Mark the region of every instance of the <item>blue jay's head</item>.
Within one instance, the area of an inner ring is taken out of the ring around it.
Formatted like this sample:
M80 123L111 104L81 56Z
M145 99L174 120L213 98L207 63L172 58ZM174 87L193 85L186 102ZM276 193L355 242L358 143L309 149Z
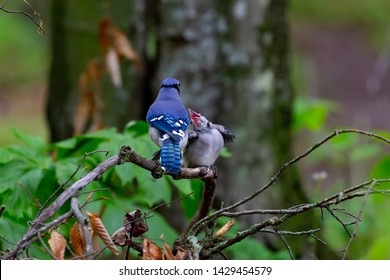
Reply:
M180 94L180 83L177 79L173 78L166 78L166 80L165 78L161 84L161 87L159 88L176 88L179 92Z

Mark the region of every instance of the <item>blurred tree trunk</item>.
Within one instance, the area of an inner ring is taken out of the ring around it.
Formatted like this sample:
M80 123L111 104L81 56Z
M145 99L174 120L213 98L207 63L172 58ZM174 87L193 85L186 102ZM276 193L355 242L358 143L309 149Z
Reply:
M127 119L143 119L147 109L156 96L161 80L167 77L176 77L181 81L182 99L187 106L202 113L215 123L223 124L237 135L237 139L229 148L233 154L232 158L218 160L219 173L217 197L219 201L228 205L252 193L266 183L282 165L292 158L291 108L294 95L289 78L288 63L288 47L287 0L262 1L251 0L210 1L206 0L124 1L111 2L110 13L120 27L127 26L130 39L144 62L144 72L137 77L129 64L124 72L125 85L122 93L111 93L104 103L105 109L104 119L107 125L123 126ZM77 95L78 76L90 58L99 54L97 25L103 13L98 7L103 1L52 1L53 54L48 103L48 118L53 142L71 136L70 120ZM307 201L295 168L289 168L278 183L259 197L244 205L242 209L287 207ZM294 219L294 229L304 230L312 227L312 216ZM281 247L274 240L263 234L261 238L272 248ZM259 221L259 216L249 216L242 222L248 225ZM298 255L302 255L306 244L293 249ZM108 94L112 88L105 88Z
M206 115L212 122L224 124L236 134L237 139L229 148L233 153L232 158L219 160L218 197L226 206L252 193L266 183L284 163L292 159L291 147L292 141L291 124L293 93L289 79L288 62L288 47L287 0L267 1L199 1L165 1L164 15L160 28L161 52L159 71L154 81L160 81L163 77L177 76L182 84L182 97L187 106ZM296 168L290 168L276 185L256 199L242 206L242 209L273 208L287 207L307 201L301 186ZM306 216L304 220L294 219L294 229L305 229L310 226ZM271 237L264 234L261 238L269 244L271 248L279 247ZM258 222L259 216L250 216L243 222L247 225ZM297 246L294 251L299 255L303 253Z
M113 19L114 23L126 33L135 26L134 22L141 21L136 10L136 1L120 0L114 2L89 0L79 1L75 0L57 1L52 0L50 5L51 25L48 31L51 37L52 53L52 58L46 107L46 112L51 142L62 140L73 136L73 121L76 106L80 99L79 80L81 75L93 59L102 65L105 64L99 40L99 24L104 16ZM139 77L135 72L134 67L129 61L122 61L122 75L123 87L115 88L107 74L103 76L101 88L103 108L100 116L105 126L116 126L121 128L132 118L137 118L141 114L140 105L143 100L134 99L129 93L139 88Z

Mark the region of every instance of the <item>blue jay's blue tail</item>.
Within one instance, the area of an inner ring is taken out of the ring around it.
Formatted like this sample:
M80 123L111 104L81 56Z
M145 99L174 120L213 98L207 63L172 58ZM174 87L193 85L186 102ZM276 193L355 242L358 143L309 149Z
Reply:
M177 174L180 172L181 162L181 155L180 146L178 141L173 141L175 140L170 137L168 137L162 141L161 154L161 166L165 168L165 171L173 174Z

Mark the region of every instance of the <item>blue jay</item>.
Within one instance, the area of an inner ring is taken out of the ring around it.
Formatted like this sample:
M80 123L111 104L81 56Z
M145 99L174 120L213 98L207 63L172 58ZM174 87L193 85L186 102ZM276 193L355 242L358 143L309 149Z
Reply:
M200 166L204 166L211 167L219 156L221 150L225 144L232 143L235 138L234 134L221 125L211 123L209 120L200 114L190 109L189 110L190 118L194 128L194 132L190 135L184 156L184 165L192 168Z
M167 78L162 82L158 96L147 112L146 119L149 125L149 133L152 140L155 144L161 147L160 160L161 165L166 172L174 174L180 173L182 153L181 152L186 145L188 140L187 128L189 124L189 120L186 108L184 106L180 98L180 82L174 78Z

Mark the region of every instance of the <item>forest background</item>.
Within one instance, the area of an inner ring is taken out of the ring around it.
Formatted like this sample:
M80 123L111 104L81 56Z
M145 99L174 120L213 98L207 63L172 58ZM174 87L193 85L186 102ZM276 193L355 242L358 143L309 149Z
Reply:
M0 11L0 86L0 201L6 207L0 219L1 252L19 240L43 203L57 187L71 177L85 153L99 149L116 153L122 145L131 145L139 154L149 157L156 149L148 138L143 116L146 106L152 102L162 78L175 74L181 81L184 102L217 123L223 124L237 134L236 142L229 146L217 164L220 168L216 202L228 205L268 181L278 168L337 129L350 128L373 132L389 139L390 91L390 3L385 0L342 0L331 6L324 0L269 1L275 3L271 9L268 1L230 1L225 6L216 1L158 1L145 1L140 4L133 1L68 1L60 4L49 1L31 1L5 1L7 10L22 10L43 23L44 34L27 16ZM388 178L390 167L389 146L357 133L340 135L299 162L271 189L240 209L287 207L308 201L313 202L370 179ZM168 202L193 192L189 198L160 209L148 222L149 230L145 235L162 247L164 242L171 245L186 223L194 215L201 192L202 181L161 179L156 181L148 173L126 164L109 171L90 190L104 189L85 210L99 214L110 235L120 227L125 213L140 208L144 213L159 204ZM287 241L266 233L259 233L228 248L225 254L231 259L341 258L350 237L342 223L330 213L301 215L279 230L303 231L319 227L324 244L309 236L288 236ZM367 199L359 224L358 236L348 248L348 259L390 259L390 224L386 222L390 209L388 196L375 195ZM104 25L112 25L125 34L133 48L126 48L119 61L111 60L110 43L104 33ZM100 65L105 59L115 64L105 72L97 72L101 86L98 99L93 99L83 87L82 80L89 75L87 66ZM358 214L363 199L353 199L341 207L347 212ZM234 232L258 221L258 216L250 216L236 222ZM86 158L87 170L106 158L103 153ZM50 258L47 252L38 244L29 252L36 258ZM67 183L74 182L88 171L83 169ZM59 228L65 237L70 230L70 223ZM14 160L16 154L25 155L26 161ZM269 39L270 34L278 34L280 41ZM105 251L99 258L110 258L110 253ZM247 27L257 23L259 28L253 31ZM276 56L283 61L282 65L273 62ZM261 39L250 40L255 31ZM270 116L270 111L287 117ZM223 96L221 89L231 88ZM280 92L276 81L283 85ZM386 184L381 184L381 189L388 189ZM349 215L339 213L344 220ZM50 236L43 236L46 243Z

